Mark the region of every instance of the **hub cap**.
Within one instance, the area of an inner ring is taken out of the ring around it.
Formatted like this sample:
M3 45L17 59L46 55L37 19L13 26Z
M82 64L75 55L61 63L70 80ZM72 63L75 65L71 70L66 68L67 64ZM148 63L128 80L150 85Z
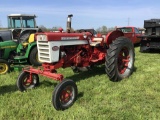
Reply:
M61 93L59 98L62 106L65 106L71 103L74 98L74 88L72 86L68 86L64 88Z
M126 70L128 68L128 64L130 61L130 57L129 53L128 48L124 47L125 48L122 48L119 54L118 59L118 70L120 74L123 74Z
M0 74L3 74L7 72L8 70L8 65L4 63L0 63Z

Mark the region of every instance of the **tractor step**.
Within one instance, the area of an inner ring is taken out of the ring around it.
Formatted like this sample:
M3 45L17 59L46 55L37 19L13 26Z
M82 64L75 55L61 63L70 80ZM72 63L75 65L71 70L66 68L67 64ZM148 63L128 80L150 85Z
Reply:
M22 70L24 67L24 65L12 65L10 66L11 70L18 71L22 71Z
M93 46L97 46L95 47L100 46L101 42L97 41L98 42L91 42L90 45Z
M27 61L27 57L23 56L16 56L14 57L15 63L26 63Z
M27 59L27 57L23 56L16 56L13 58L17 60L20 59Z

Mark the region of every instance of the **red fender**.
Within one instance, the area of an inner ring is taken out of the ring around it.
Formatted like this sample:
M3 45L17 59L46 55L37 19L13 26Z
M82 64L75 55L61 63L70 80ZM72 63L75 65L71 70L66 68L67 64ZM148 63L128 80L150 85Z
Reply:
M105 37L105 41L104 42L108 45L112 43L112 41L121 36L124 36L124 33L118 30L114 30L116 31L109 32Z

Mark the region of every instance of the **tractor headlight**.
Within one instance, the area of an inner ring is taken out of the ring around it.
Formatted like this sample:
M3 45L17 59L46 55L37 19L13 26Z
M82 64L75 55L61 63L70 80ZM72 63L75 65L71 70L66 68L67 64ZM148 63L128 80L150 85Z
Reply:
M88 38L87 37L87 35L85 34L83 34L84 39Z
M37 35L37 40L40 41L47 41L47 36L45 35Z

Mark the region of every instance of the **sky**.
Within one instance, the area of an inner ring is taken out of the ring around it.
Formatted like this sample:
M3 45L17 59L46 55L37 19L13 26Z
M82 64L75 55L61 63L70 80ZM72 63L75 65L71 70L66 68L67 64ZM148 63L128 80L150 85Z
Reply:
M128 26L143 27L144 21L149 19L156 18L160 18L160 0L62 0L13 0L15 1L9 0L3 0L0 4L0 26L5 27L7 27L7 15L12 14L34 14L38 16L36 20L37 20L37 25L40 26L42 25L48 28L59 27L63 27L61 28L66 29L66 23L68 14L73 14L72 23L72 28L75 29L88 29L92 28L96 29L105 25L108 29L109 28L117 26L119 27L124 26Z

